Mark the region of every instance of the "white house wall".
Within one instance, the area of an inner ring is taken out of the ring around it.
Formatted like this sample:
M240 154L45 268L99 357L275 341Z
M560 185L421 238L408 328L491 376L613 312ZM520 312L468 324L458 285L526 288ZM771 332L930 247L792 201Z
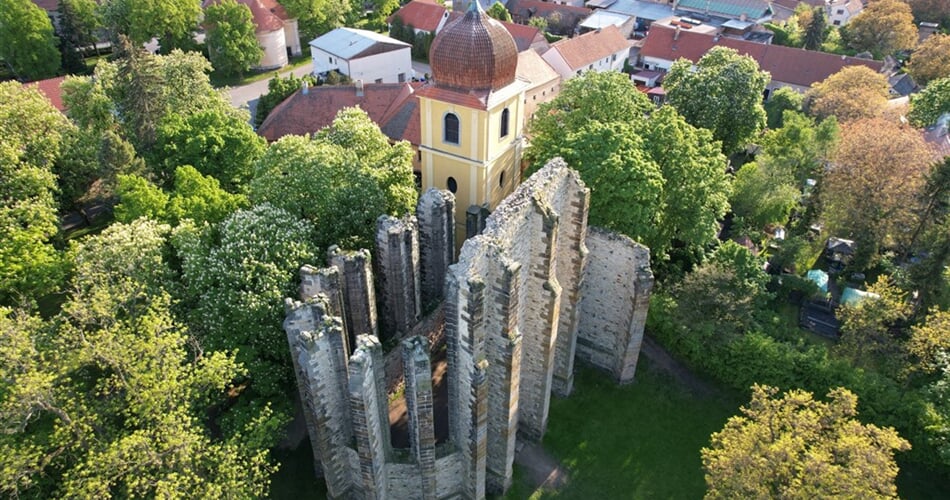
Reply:
M345 66L346 62L341 60L336 56L315 47L310 46L313 65L313 74L317 75L328 72L332 70L340 70L341 66Z
M269 69L278 68L284 66L288 63L285 34L283 29L279 29L274 31L263 33L258 33L256 36L264 52L260 63L258 67L261 69Z
M352 60L349 61L347 73L352 80L361 80L365 83L373 83L380 79L384 83L399 83L399 74L403 74L403 81L408 81L412 76L411 55L409 46L393 51Z
M284 30L286 46L290 47L293 56L298 56L302 54L302 50L299 36L298 23L296 19L292 19L284 21Z

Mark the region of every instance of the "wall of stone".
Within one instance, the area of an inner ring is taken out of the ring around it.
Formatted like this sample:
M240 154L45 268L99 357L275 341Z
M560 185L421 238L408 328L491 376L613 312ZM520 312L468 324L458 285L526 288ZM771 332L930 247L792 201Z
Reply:
M449 191L430 188L419 199L416 214L419 230L419 239L421 287L420 292L423 311L429 311L444 299L445 291L445 278L449 265L455 262L456 243L455 238L455 196Z
M357 335L367 334L378 336L377 315L375 291L372 268L372 259L369 250L345 251L334 245L329 248L327 258L329 265L335 267L339 270L342 287L345 326L351 341L355 342Z
M589 252L583 280L580 290L580 322L577 344L577 357L582 360L611 373L618 382L625 383L633 380L643 335L650 295L654 282L650 264L650 250L627 237L604 229L591 227L587 234L586 242Z

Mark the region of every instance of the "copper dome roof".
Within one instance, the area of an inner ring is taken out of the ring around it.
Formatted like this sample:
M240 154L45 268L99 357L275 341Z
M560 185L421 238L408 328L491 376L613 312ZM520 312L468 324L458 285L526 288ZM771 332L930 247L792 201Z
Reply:
M470 7L464 15L449 24L435 37L429 52L430 64L436 85L454 87L462 89L497 90L513 82L515 78L518 57L515 43L511 35L500 22L488 16L482 9L478 0L472 0Z

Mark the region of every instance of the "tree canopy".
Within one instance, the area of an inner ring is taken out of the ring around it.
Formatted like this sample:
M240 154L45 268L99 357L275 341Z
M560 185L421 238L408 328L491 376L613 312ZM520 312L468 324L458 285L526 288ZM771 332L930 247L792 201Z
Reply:
M501 21L511 22L512 18L510 13L504 4L496 0L485 12L491 17Z
M222 0L211 5L206 9L203 24L206 28L206 42L212 64L216 70L225 75L236 74L242 75L253 66L260 62L263 52L256 37L251 11L247 5L239 4L234 0Z
M950 112L950 77L933 80L922 92L911 97L911 110L908 117L913 124L920 127L926 127L935 124L942 115Z
M760 70L756 61L748 56L738 54L735 50L723 47L715 47L709 51L696 63L694 72L692 63L684 58L673 63L664 81L669 103L675 107L693 126L705 128L713 132L713 138L722 142L722 151L727 154L735 153L744 147L766 125L766 114L762 104L762 96L770 78L769 74Z
M138 47L154 38L158 38L165 52L188 45L190 40L197 28L201 12L201 3L193 0L110 0L102 5L103 16L105 25L112 30L115 35L123 35L129 38Z
M889 87L886 77L862 65L846 67L822 81L813 85L806 95L805 106L809 114L821 119L834 116L841 122L864 118L876 117L881 115L889 97Z
M893 430L857 421L857 397L847 389L837 388L829 392L827 402L815 400L810 392L793 389L776 398L779 390L767 386L753 385L751 402L741 408L743 415L730 417L722 431L712 434L710 447L702 450L703 465L706 472L707 498L804 498L827 497L896 498L895 480L898 470L893 452L907 450L911 446Z
M94 45L97 41L97 31L101 26L101 20L98 9L98 4L93 0L60 0L58 10L59 16L59 27L60 49L64 70L69 73L86 73L86 64L83 58L82 50Z
M889 55L901 50L911 50L917 45L918 34L909 5L901 0L879 0L869 3L859 14L849 21L846 32L848 45L852 48L859 51L869 51L879 56Z
M38 80L54 76L60 69L60 55L57 49L57 40L54 34L53 27L46 13L30 0L0 0L0 57L18 78L25 80Z
M913 52L911 60L907 67L907 71L919 85L924 86L933 80L950 77L950 35L946 34L936 33L929 37Z

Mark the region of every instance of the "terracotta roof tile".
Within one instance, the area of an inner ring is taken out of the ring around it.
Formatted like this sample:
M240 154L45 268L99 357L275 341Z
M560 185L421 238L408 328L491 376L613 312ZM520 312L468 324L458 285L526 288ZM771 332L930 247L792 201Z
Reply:
M575 70L585 67L592 63L624 49L628 49L630 45L616 26L611 25L600 30L588 32L573 38L562 40L552 44L551 50L557 50L571 68Z
M45 11L49 12L50 11L56 11L58 8L59 0L33 0L33 3Z
M651 28L641 51L641 56L672 60L683 58L696 62L710 49L716 46L728 47L736 50L741 54L748 55L757 61L761 69L770 73L772 80L807 87L823 80L847 66L862 65L879 72L883 66L883 62L775 45L768 45L725 37L716 38L712 35L681 30L678 39L674 40L676 29L658 24L654 24Z
M415 92L419 97L427 97L432 99L459 105L475 109L487 109L488 98L490 94L490 90L471 90L466 92L433 85L428 85Z
M437 29L446 10L444 6L427 1L419 0L412 0L387 18L387 23L391 23L397 17L401 19L404 25L411 25L416 29L433 32Z
M399 112L406 100L415 99L412 93L412 85L418 84L400 83L396 84L364 84L363 96L358 95L355 86L326 86L310 87L307 95L297 91L276 107L258 129L258 134L271 142L287 135L304 135L311 134L331 124L337 113L345 107L360 106L375 123L385 125L384 119L389 115L389 120L404 120L408 124L401 129L403 134L412 135L411 125L413 120L410 116L407 121ZM389 137L394 140L401 140L405 137ZM417 145L419 131L415 131L416 143Z
M65 107L62 98L62 91L60 86L66 77L64 76L33 82L26 85L35 85L41 93L45 95L50 101L54 107L60 111L65 111Z
M246 5L250 9L257 33L271 32L283 28L283 22L292 18L280 4L275 0L236 0L238 4ZM204 9L211 5L216 4L221 0L204 0L201 7Z
M546 41L538 28L531 26L508 22L502 22L502 24L512 36L519 52L527 50L537 41Z
M519 53L517 73L517 78L527 81L532 88L551 81L559 79L560 75L536 52L532 50L528 50Z

